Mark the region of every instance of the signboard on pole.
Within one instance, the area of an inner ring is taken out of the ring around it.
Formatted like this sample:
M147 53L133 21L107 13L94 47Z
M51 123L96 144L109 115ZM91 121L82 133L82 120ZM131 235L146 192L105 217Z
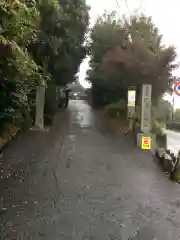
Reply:
M135 107L136 97L136 90L128 90L128 102L127 106L130 107Z
M141 132L147 133L150 132L151 128L151 99L152 89L152 85L144 84L143 83L141 94Z
M180 81L177 81L174 86L174 93L178 96L180 96Z
M128 119L132 118L133 115L135 111L136 96L136 92L135 87L131 86L132 87L129 87L128 91L127 95L128 93L127 98L128 98L127 101L127 115Z
M151 137L146 137L148 136L144 137L146 136L142 136L141 147L143 150L150 150L151 148Z

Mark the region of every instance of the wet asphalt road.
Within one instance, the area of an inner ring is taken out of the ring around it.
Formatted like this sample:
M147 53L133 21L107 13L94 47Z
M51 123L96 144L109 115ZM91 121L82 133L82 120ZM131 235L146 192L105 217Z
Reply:
M40 132L31 131L10 144L1 161L1 178L9 177L5 180L1 179L0 220L1 239L35 240L39 239L48 240L133 240L164 240L169 239L180 240L180 188L178 184L170 182L157 167L149 153L142 152L136 148L127 136L118 136L111 132L107 124L95 114L87 104L82 101L72 101L67 111L58 115L56 122L50 131Z

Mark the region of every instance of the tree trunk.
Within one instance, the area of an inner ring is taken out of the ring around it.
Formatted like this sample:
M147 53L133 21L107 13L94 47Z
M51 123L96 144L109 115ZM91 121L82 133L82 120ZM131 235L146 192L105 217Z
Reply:
M36 127L40 129L43 129L44 127L44 113L45 97L45 86L38 86L36 90L36 110L35 127Z

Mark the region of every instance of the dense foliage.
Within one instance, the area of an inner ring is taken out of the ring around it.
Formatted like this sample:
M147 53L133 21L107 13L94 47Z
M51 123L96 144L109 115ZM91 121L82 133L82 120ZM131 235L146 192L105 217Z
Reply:
M38 85L45 83L47 86L49 82L62 86L74 81L74 77L83 58L85 57L87 50L84 44L89 19L88 12L88 8L84 0L0 0L0 12L1 16L0 27L0 113L0 127L2 132L8 125L15 125L20 128L27 125L27 118L30 123L31 121L32 104L36 96L31 92Z
M153 101L157 101L160 96L169 88L169 83L172 78L172 71L177 65L173 63L177 55L173 46L168 47L162 46L162 37L150 18L148 18L142 14L139 16L132 16L130 20L122 19L116 20L114 13L109 15L105 13L97 22L92 30L90 47L91 53L90 66L91 68L88 73L88 79L92 84L92 99L96 107L102 106L116 101L119 99L126 99L128 86L135 86L137 89L137 95L139 98L139 93L140 87L143 83L152 84L153 90Z
M173 108L170 102L162 99L160 100L159 100L157 104L155 105L157 106L153 106L152 110L152 114L155 119L159 122L162 122L166 123L171 121L172 119Z
M179 122L180 124L180 109L176 109L174 113L173 119L174 118L173 120L176 122Z
M85 40L85 34L87 29L88 23L88 8L86 5L84 0L79 0L75 1L69 0L64 1L50 0L43 0L38 4L38 8L41 16L40 23L40 31L38 31L37 38L30 44L29 48L35 58L37 63L43 67L45 67L48 73L50 73L53 80L55 82L59 85L65 85L70 82L74 82L74 77L82 60L86 54L86 48L83 44Z
M0 127L2 132L8 123L14 125L21 123L26 122L30 110L30 106L28 102L28 92L37 84L38 84L42 81L39 67L28 52L27 48L29 41L36 39L36 35L32 29L26 25L33 25L39 20L38 11L32 6L27 7L25 4L19 1L9 1L3 0L0 4L1 23L0 26L0 71Z

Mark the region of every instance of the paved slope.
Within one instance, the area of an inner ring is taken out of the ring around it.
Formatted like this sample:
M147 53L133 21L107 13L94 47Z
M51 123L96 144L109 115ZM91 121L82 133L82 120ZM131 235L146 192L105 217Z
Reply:
M1 186L1 212L0 225L1 239L36 240L112 240L119 239L126 240L130 239L137 240L166 240L171 239L180 240L180 189L178 185L169 181L155 165L150 154L141 151L134 147L131 141L126 136L117 136L110 131L107 124L96 115L87 104L81 101L72 101L67 112L60 113L54 126L50 132L29 132L16 141L12 142L6 151L2 160L1 169L2 175L8 165L10 169L17 169L17 175L10 176L6 185Z

